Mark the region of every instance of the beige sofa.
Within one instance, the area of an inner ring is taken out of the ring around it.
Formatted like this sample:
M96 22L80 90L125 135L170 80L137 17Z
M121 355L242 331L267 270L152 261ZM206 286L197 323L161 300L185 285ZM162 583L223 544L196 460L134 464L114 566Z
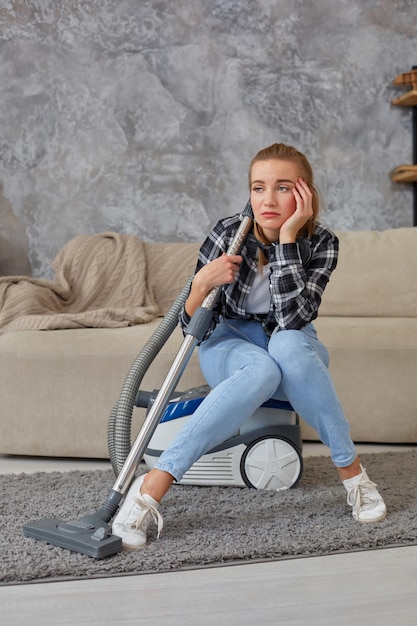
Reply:
M417 228L400 228L379 232L340 232L340 261L326 292L316 325L320 337L329 348L333 379L351 425L353 439L358 442L417 443L417 276ZM95 328L12 332L0 336L0 453L7 454L102 458L108 457L107 440L108 419L133 361L161 320L122 328ZM193 271L199 244L146 244L147 286L164 314ZM178 327L147 372L141 388L149 390L159 388L182 342L182 335ZM204 383L195 351L179 385L182 390ZM144 417L144 409L134 409L133 436L137 434ZM317 440L317 434L302 423L303 440Z

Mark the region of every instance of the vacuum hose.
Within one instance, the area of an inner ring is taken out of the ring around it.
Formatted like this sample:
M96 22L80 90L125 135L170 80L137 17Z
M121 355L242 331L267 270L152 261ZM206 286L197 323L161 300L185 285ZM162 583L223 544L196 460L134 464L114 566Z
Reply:
M107 437L109 454L114 473L118 476L131 449L131 428L133 411L138 390L146 372L178 324L179 313L188 297L193 277L191 276L159 325L138 354L128 373L118 400L111 412L109 417Z

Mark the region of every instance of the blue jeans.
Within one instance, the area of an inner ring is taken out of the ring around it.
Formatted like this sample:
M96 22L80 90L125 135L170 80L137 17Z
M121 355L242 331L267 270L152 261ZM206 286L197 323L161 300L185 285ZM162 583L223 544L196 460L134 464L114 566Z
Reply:
M322 442L329 447L333 463L339 467L346 467L356 459L356 452L350 436L350 428L344 414L328 371L328 351L318 339L314 327L311 323L301 330L281 330L268 337L259 322L240 320L223 320L208 339L202 342L199 348L199 359L202 372L212 390L189 419L168 449L164 451L155 467L171 474L179 482L184 474L204 453L233 435L261 404L271 398L288 400L299 415L316 430Z

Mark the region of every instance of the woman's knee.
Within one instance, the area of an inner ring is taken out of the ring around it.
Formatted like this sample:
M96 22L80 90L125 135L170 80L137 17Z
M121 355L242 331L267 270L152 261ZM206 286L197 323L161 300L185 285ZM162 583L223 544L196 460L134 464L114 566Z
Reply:
M302 332L295 330L285 330L277 333L272 337L269 346L269 352L282 371L284 376L299 377L303 377L308 369L309 371L318 358L310 344Z
M305 352L311 349L309 344L302 332L298 330L282 330L272 335L269 344L269 352L273 357L278 356L283 359L288 357L293 358L295 354Z
M312 360L319 359L327 368L329 360L328 357L328 352L324 345L320 342L316 336L311 336L302 330L283 330L274 334L271 338L269 345L269 351L271 355L280 365L291 364L296 364L301 368L303 363L310 364Z
M260 353L252 354L250 365L247 372L248 389L262 388L264 397L268 399L274 394L281 381L282 374L279 366L275 360L265 350Z

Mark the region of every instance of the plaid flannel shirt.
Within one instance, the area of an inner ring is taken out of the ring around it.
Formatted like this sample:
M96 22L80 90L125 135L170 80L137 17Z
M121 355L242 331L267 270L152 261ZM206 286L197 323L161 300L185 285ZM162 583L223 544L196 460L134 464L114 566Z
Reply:
M321 225L317 225L309 241L311 252L310 260L304 267L300 247L297 243L291 244L275 244L270 249L269 259L270 307L268 314L251 314L246 311L246 302L258 268L258 245L253 232L248 234L241 251L242 261L235 281L222 287L220 296L213 310L213 319L205 337L209 336L221 318L253 319L259 321L268 335L276 330L301 329L316 318L325 287L337 263L339 245L336 235ZM241 214L219 220L200 248L196 269L197 273L203 266L226 252L241 222ZM179 319L181 327L185 329L190 320L183 307Z

